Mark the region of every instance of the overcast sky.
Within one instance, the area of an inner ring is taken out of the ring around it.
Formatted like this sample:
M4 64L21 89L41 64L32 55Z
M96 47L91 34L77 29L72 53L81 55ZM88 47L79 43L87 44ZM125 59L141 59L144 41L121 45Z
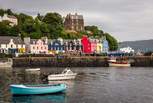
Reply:
M39 13L44 14L47 12L57 12L64 16L69 13L73 13L77 12L78 14L82 14L84 17L85 25L96 25L100 28L105 32L111 33L114 36L120 41L127 41L153 39L153 0L0 0L0 8L9 8L17 12L23 12L31 15L34 16L39 12Z

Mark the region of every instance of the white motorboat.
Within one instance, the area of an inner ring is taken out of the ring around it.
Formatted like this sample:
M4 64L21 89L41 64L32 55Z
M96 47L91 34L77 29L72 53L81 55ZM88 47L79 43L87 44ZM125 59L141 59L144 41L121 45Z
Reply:
M67 69L63 69L65 70L60 74L53 74L48 76L48 80L62 80L75 79L75 78L77 74L78 73L73 73L71 70L66 68Z
M9 68L11 68L13 64L13 63L12 59L8 59L8 61L1 61L0 63L0 67Z
M34 71L40 71L40 68L30 68L25 70L28 72L29 70L29 72Z

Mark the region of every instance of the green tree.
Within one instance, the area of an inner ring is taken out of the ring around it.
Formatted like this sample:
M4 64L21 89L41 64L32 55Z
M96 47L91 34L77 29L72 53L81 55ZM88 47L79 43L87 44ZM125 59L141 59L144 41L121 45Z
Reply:
M37 15L37 17L41 22L43 20L43 16L42 15L41 16L39 12Z
M108 33L104 33L104 36L105 34L107 41L108 39L109 45L109 47L111 51L117 50L118 48L118 43L116 39Z
M10 28L9 31L9 35L14 36L19 36L19 30L18 26L14 26Z
M34 23L34 27L36 31L36 32L41 33L40 27L41 23L39 19L37 18L35 18Z
M0 9L0 16L3 16L5 12L3 9Z
M14 15L14 13L10 10L12 9L7 9L5 13L7 13L9 15Z
M60 35L61 35L64 29L63 26L64 28L63 24L63 20L61 15L57 13L48 13L44 16L43 21L44 22L47 24L48 24L48 29L50 34L50 38L58 38L59 36Z
M23 28L22 28L24 32L28 33L29 34L36 31L35 27L34 26L34 20L32 19L26 19L24 23L23 24Z
M61 15L57 13L47 13L43 19L43 23L44 22L48 24L56 25L59 24L57 25L62 25L63 27L63 20Z
M94 26L85 26L85 30L88 31L92 32L87 35L91 36L97 36L101 37L103 33L103 31L98 29L98 27L93 25Z

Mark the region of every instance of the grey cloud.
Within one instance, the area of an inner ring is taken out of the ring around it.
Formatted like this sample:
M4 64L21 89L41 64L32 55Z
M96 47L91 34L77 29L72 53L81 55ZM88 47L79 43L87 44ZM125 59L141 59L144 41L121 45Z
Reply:
M73 13L77 12L80 14L84 15L85 23L87 25L97 25L105 31L110 33L114 36L120 41L139 40L142 39L153 39L153 34L152 36L153 28L153 19L152 21L153 15L153 11L152 13L153 7L153 1L151 0L99 0L4 0L0 0L0 7L5 8L10 8L18 12L22 12L27 13L34 16L35 15L39 12L44 15L46 12L53 11L58 12L64 16L68 13Z

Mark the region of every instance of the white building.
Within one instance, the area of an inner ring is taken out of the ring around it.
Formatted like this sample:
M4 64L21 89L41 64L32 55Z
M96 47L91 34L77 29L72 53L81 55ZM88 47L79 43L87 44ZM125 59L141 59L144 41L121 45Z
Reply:
M8 54L8 53L12 54L13 53L24 53L25 51L25 45L23 41L22 41L20 37L5 36L0 36L0 53L4 53Z
M130 47L123 47L125 48L120 48L120 51L126 53L134 53L134 49L133 49Z
M9 21L11 26L17 25L18 23L18 21L16 17L11 15L4 14L4 16L2 18L0 15L0 22L2 22L4 20L8 20Z

